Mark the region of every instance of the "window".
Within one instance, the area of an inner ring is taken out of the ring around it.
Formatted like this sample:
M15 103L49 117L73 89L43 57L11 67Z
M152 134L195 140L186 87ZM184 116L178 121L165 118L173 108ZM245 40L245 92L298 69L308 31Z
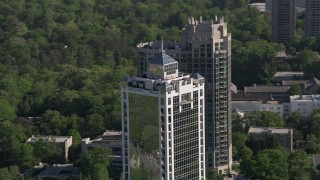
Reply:
M161 98L161 104L163 107L164 103L164 98Z
M171 105L171 98L168 98L168 105Z
M123 99L126 99L126 92L123 92Z
M200 96L203 96L203 89L201 89L200 92Z

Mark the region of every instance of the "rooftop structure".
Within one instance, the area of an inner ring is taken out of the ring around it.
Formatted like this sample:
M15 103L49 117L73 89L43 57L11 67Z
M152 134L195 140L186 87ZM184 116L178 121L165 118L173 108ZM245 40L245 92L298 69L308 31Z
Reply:
M281 145L285 147L288 151L292 152L293 150L293 129L291 128L278 128L260 127L256 127L250 126L248 133L250 138L254 138L257 140L264 140L269 137L271 137Z

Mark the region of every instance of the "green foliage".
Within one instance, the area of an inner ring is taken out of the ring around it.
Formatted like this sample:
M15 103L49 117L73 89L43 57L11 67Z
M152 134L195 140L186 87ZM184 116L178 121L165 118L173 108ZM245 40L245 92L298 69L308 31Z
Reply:
M4 167L8 166L17 165L20 167L24 167L24 168L33 166L35 162L35 160L33 156L33 150L31 146L27 144L25 144L26 137L21 126L20 125L16 125L8 121L2 121L4 122L0 122L0 143L1 141L0 148L0 167Z
M311 133L315 135L318 138L320 138L320 113L315 112L315 113L312 114L311 119Z
M310 179L310 171L312 168L312 163L311 156L306 153L306 152L298 150L289 155L288 162L289 160L289 175L290 179L295 180Z
M111 160L110 161L109 155L111 155L111 150L107 148L96 147L88 150L81 155L80 164L80 170L82 174L85 178L94 179L109 179L108 170Z
M210 180L222 180L225 178L223 176L218 174L218 170L216 169L212 169L211 171L210 169L208 176L207 174L207 179Z
M4 167L6 168L0 168L0 179L9 180L13 179L12 178L10 173L9 172L8 168Z
M40 133L46 135L61 135L66 134L66 130L67 122L65 117L61 115L58 111L47 110L43 115L42 118L37 118L35 123L39 129Z
M286 122L287 126L290 127L297 129L301 129L302 124L302 120L301 115L298 111L294 111L296 112L292 112L288 118Z
M39 137L35 137L37 138L35 142L33 143L32 144L34 151L34 155L38 160L38 162L42 162L52 164L61 163L65 162L64 156L62 148L57 145L53 139L48 139Z
M257 156L252 159L243 160L245 161L244 162L240 164L241 173L242 173L247 177L255 178L259 178L263 180L287 179L288 179L288 155L286 151L277 149L265 149L267 150L260 151L257 155Z
M296 85L292 86L288 91L288 94L291 95L302 95L303 93L303 91L300 85Z
M274 127L283 127L284 123L283 119L277 113L266 111L256 111L258 112L248 113L246 114L244 118L245 119L247 120L247 125L251 126L255 126Z

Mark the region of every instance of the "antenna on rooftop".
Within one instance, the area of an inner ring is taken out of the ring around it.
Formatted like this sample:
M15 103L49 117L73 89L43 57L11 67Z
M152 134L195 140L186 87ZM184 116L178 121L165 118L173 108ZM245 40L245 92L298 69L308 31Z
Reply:
M161 50L162 54L164 51L165 53L163 43L163 38L162 36L161 43Z

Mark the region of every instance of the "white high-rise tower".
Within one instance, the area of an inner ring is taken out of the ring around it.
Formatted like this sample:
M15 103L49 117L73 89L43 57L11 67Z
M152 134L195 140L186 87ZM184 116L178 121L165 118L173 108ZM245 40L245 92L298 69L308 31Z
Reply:
M204 78L196 73L191 75L178 72L178 62L162 51L147 63L147 74L142 77L129 77L122 81L122 117L123 139L123 179L128 180L152 179L156 180L160 179L171 180L194 180L205 179L205 121L204 108L205 110Z

